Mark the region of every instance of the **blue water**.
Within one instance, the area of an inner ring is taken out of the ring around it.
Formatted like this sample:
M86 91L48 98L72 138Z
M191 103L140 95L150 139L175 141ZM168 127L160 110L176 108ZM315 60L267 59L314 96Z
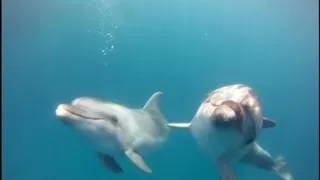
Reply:
M169 140L156 153L144 158L153 169L152 175L144 174L127 161L123 165L126 173L119 175L112 174L103 166L87 143L75 133L58 121L54 113L56 106L60 103L67 102L78 96L93 96L115 101L127 106L137 108L142 107L152 93L156 91L165 92L161 102L162 111L170 121L190 121L207 92L224 85L243 83L252 87L259 96L263 107L264 115L278 121L275 128L264 131L259 141L264 148L274 155L284 155L296 180L318 180L319 157L318 152L319 82L319 34L319 2L315 0L242 0L202 0L198 1L158 0L151 1L145 0L3 0L2 56L2 113L2 176L4 180L85 180L130 179L175 180L218 179L217 171L211 163L200 151L195 142L187 132L179 131L171 131ZM267 180L278 179L275 175L258 169L245 166L237 166L238 179L255 180Z

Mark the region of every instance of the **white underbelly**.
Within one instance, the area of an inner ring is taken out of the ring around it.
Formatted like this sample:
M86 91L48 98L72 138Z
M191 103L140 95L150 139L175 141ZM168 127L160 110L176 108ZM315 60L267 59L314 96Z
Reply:
M123 153L123 148L121 144L116 137L117 136L112 136L104 134L92 133L87 133L83 134L85 138L94 151L111 155L117 155L120 153L124 154Z
M147 142L139 146L138 149L139 153L146 155L154 153L156 151L161 148L162 144L163 145L165 141L165 139L156 139L151 142Z
M113 143L99 142L92 142L92 145L95 150L99 152L111 155L116 155L123 154L124 152L124 150L118 145Z

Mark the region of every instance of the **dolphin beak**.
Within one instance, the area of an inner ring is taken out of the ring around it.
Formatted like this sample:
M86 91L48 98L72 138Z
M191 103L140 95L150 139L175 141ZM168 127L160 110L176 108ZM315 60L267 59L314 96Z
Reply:
M70 114L67 110L67 109L69 105L64 104L60 104L60 106L59 104L55 112L57 117L65 124L69 124L71 120L70 118Z
M55 112L56 114L56 116L61 117L65 116L67 113L67 112L64 107L65 105L64 104L60 104L60 106L59 104Z
M94 116L90 115L86 110L76 107L75 107L72 105L65 104L61 104L57 107L56 112L56 116L60 118L61 120L65 120L69 121L70 119L75 120L81 119L94 120L98 120L103 118L104 117Z
M57 107L56 111L56 115L59 117L67 117L71 115L72 113L72 115L81 116L83 113L83 111L70 105L66 104L61 104Z

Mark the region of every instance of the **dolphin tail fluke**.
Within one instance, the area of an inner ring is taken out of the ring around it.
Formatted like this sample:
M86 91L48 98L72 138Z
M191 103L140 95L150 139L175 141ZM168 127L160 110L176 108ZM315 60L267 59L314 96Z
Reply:
M125 151L126 156L138 167L138 168L147 173L152 173L152 171L144 161L142 157L138 153L133 151L134 150L129 150Z
M189 128L191 125L191 123L167 123L168 128L169 127L178 128Z

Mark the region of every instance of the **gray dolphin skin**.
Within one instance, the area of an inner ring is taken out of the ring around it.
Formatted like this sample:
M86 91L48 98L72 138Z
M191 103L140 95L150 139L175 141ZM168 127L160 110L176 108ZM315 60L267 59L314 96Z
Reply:
M221 180L233 180L237 179L236 174L231 166L236 162L253 166L277 174L282 180L293 180L293 177L289 169L287 168L285 160L281 157L273 157L257 143L258 138L262 129L270 128L276 126L275 121L262 116L259 100L251 88L242 84L236 84L225 86L212 91L201 104L191 122L185 123L169 123L168 126L174 128L182 128L189 129L192 135L200 147L211 161L215 164L218 169Z
M82 97L74 99L70 104L59 104L56 110L56 116L66 125L77 131L82 135L93 145L94 149L97 153L97 157L100 158L105 165L111 172L118 173L122 173L123 169L116 159L116 158L121 156L126 157L141 170L146 173L152 173L151 169L144 160L142 155L150 152L158 147L167 140L169 129L166 125L167 121L160 111L159 106L159 102L162 92L155 92L149 99L142 109L133 109L114 103L105 101L97 98L87 97Z

